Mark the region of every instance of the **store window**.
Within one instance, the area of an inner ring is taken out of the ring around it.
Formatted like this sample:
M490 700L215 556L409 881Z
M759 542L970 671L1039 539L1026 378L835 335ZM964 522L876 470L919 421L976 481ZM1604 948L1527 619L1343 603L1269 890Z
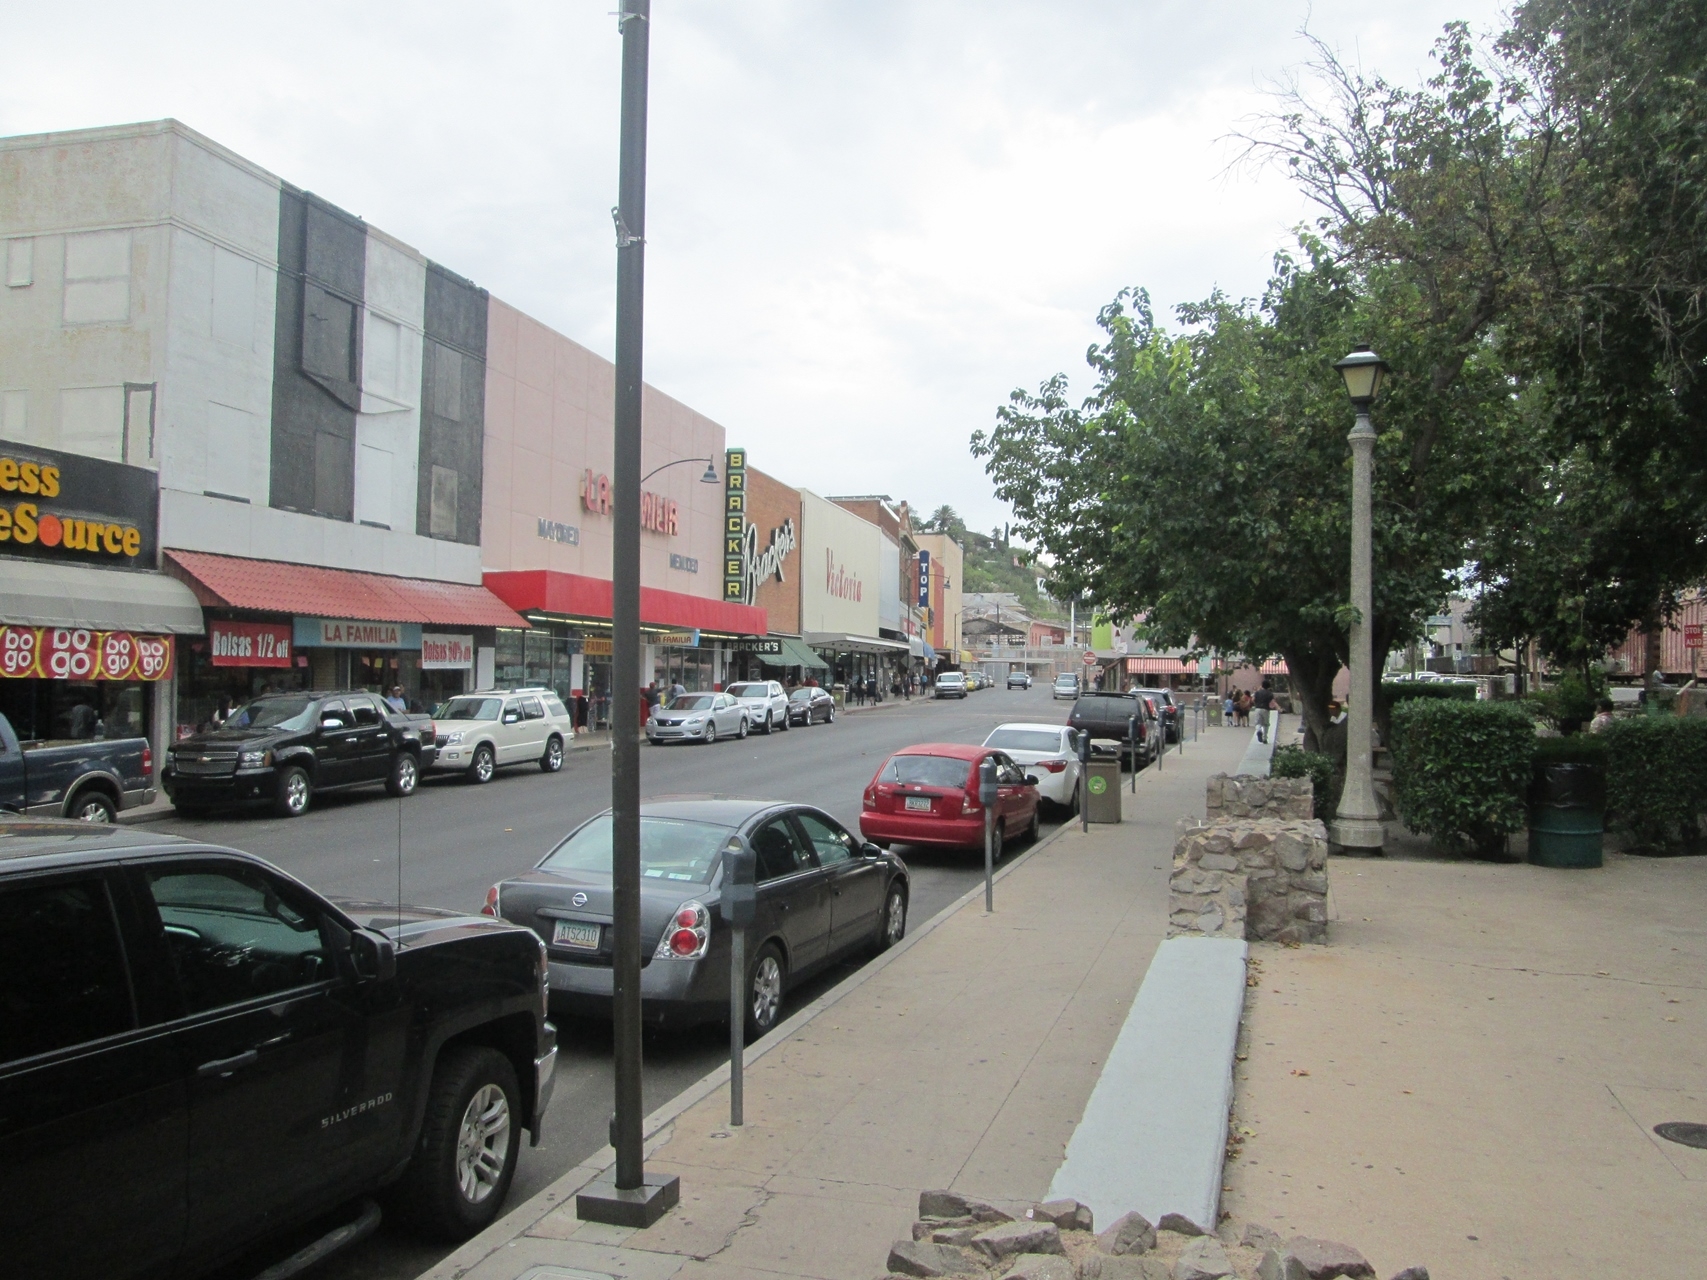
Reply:
M0 707L21 739L45 741L80 741L150 736L151 686L145 682L93 681L89 682L43 679L0 680Z

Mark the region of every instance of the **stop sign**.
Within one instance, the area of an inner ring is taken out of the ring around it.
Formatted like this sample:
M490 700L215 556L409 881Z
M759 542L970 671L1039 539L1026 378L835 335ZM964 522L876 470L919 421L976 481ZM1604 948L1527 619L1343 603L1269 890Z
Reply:
M1094 652L1088 650L1083 654L1082 661L1087 665L1092 665L1096 664L1098 660Z

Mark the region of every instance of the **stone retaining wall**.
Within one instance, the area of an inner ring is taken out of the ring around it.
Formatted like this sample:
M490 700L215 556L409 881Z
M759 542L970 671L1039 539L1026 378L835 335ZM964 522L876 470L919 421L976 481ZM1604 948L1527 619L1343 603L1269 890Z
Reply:
M1309 778L1281 778L1217 774L1209 777L1206 788L1206 819L1211 824L1225 820L1254 818L1309 819L1313 817L1313 787Z

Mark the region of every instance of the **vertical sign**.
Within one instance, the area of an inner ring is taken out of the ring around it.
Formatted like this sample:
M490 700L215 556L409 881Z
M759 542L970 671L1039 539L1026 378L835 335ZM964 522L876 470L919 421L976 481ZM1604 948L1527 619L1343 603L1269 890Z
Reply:
M743 545L746 522L745 449L727 449L725 457L726 492L724 519L724 600L743 603L746 597L745 555Z
M931 601L930 571L931 557L928 550L921 550L918 554L919 573L918 578L919 585L917 605L921 608L929 608Z

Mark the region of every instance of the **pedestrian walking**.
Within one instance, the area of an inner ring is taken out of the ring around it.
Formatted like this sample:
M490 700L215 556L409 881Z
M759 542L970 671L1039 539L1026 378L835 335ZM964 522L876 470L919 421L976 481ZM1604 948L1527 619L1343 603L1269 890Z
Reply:
M1248 692L1240 691L1237 696L1235 706L1237 727L1249 727L1249 714L1251 707L1251 699Z
M1267 743L1270 721L1270 713L1274 703L1274 697L1270 679L1264 678L1260 687L1253 696L1252 701L1258 742Z
M1236 711L1235 699L1233 694L1230 690L1223 698L1222 703L1223 722L1225 727L1234 727Z

